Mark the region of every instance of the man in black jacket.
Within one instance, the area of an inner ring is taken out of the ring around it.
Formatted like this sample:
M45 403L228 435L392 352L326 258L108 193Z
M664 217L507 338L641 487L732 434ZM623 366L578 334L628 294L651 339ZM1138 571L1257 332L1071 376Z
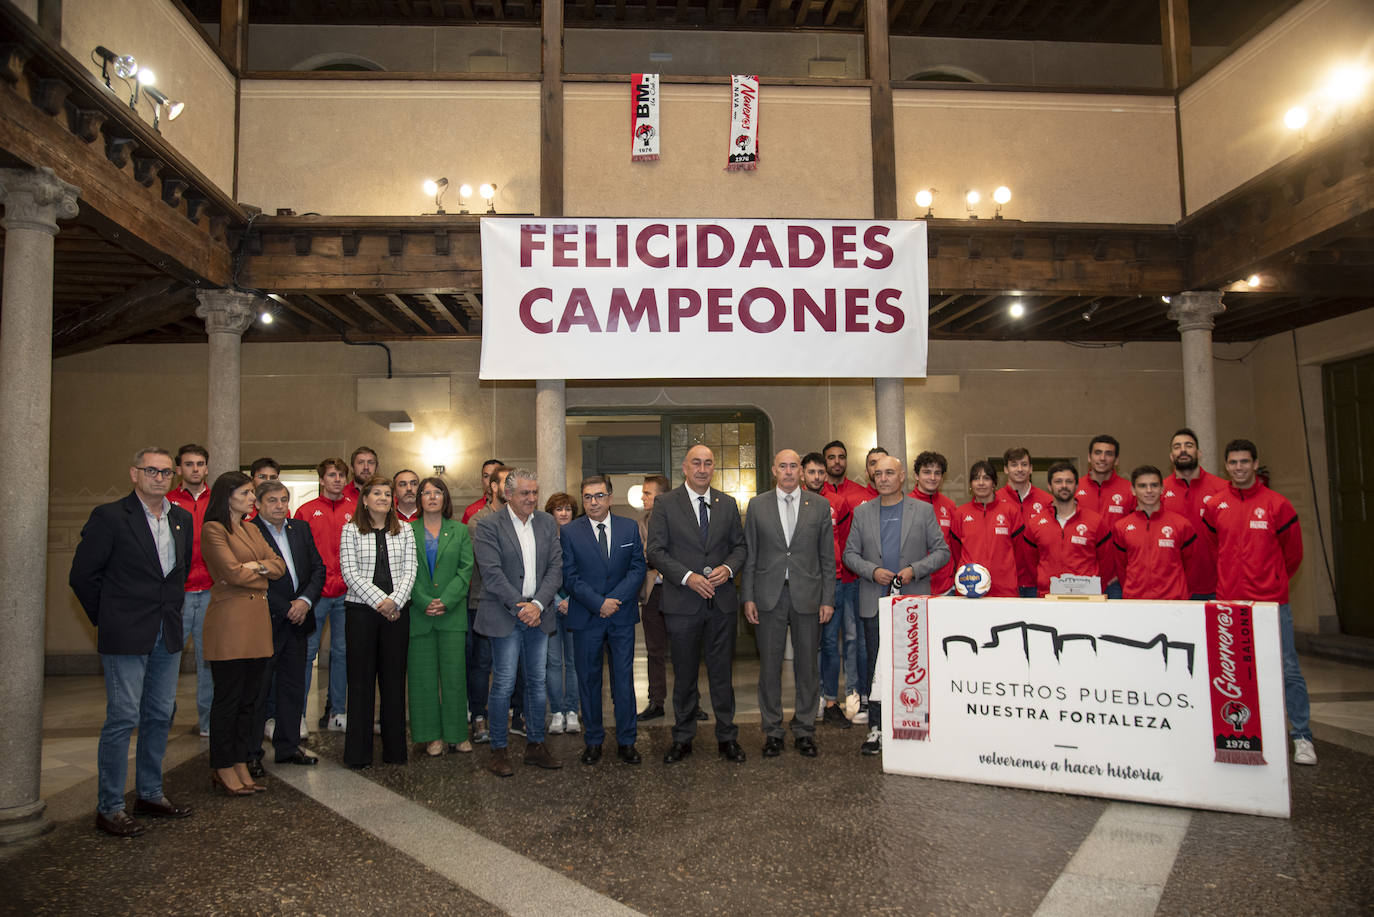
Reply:
M97 632L97 649L101 655L107 695L107 714L98 745L98 804L95 827L115 836L132 837L142 833L145 827L124 810L130 734L138 726L135 815L175 818L190 816L191 808L174 804L162 792L162 761L174 712L181 649L184 641L182 618L183 591L192 552L192 517L166 500L175 466L167 450L150 446L136 453L129 473L135 490L123 499L96 507L83 529L68 581Z
M273 628L274 655L266 667L255 711L255 737L262 738L268 714L269 697L275 697L275 720L272 738L277 764L315 765L319 759L300 750L300 724L305 705L306 643L315 626L314 604L319 600L325 580L325 568L308 523L290 518L290 491L280 481L267 481L256 486L258 514L254 520L265 540L287 563L287 575L270 581L267 595ZM248 770L255 776L260 776L263 751L260 741Z

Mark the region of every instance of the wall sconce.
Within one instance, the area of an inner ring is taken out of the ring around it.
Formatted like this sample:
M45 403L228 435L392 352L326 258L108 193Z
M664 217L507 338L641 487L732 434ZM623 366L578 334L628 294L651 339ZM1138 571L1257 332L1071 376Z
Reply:
M1310 126L1317 130L1334 127L1342 122L1346 115L1356 110L1374 78L1374 72L1361 65L1346 64L1333 68L1323 84L1308 94L1306 102L1291 107L1284 113L1283 122L1288 130L1298 132L1303 143L1308 139L1307 130Z
M488 206L487 213L496 213L494 202L494 197L497 186L491 183L482 183L479 187L478 192L481 197L488 202Z
M144 95L154 103L154 115L153 124L154 130L160 133L161 112L165 109L167 113L167 121L173 121L183 112L186 103L179 101L172 101L162 92L153 86L149 85L144 90Z
M435 476L442 477L446 470L446 465L442 464L433 464L433 469Z
M996 210L994 215L994 219L999 220L1003 219L1002 211L1002 207L1011 200L1012 194L1010 190L1007 186L998 186L993 193L993 199L996 205Z
M155 76L154 72L146 68L139 68L134 79L132 81L132 91L129 100L129 107L136 112L141 87L151 87L155 80Z
M975 189L971 189L965 194L966 207L969 219L978 219L978 216L974 209L981 202L981 194Z
M110 78L110 68L112 64L115 75L126 80L134 76L138 71L138 65L135 58L130 55L119 55L103 46L97 46L93 51L93 61L98 57L101 62L101 76L108 89L113 89Z
M468 199L472 197L473 190L470 184L464 183L459 187L460 203L460 213L465 214L469 213L468 206Z
M426 179L422 186L425 193L434 197L436 209L436 214L446 214L442 206L442 197L449 185L449 181L446 177L442 177L438 180Z
M926 211L924 218L934 218L933 207L933 199L938 190L932 188L918 190L915 195L915 202L919 208L924 208Z

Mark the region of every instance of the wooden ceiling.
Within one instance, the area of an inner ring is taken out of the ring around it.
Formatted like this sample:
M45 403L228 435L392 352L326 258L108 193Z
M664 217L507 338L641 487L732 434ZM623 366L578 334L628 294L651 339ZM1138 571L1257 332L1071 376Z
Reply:
M1159 0L888 0L891 34L967 38L1160 44L1161 38ZM855 30L863 28L865 0L567 0L564 19L567 27L627 28L764 29L791 28ZM249 0L249 24L410 25L539 24L539 0ZM1195 0L1189 9L1194 44L1227 47L1264 22L1293 5L1296 0ZM211 23L219 20L221 0L189 0L186 4L200 22Z

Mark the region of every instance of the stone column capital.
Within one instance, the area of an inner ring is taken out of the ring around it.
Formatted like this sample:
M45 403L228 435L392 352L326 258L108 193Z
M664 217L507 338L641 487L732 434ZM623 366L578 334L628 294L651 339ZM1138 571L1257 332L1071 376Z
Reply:
M74 218L78 212L77 201L80 189L56 177L51 167L41 167L33 169L8 168L0 170L0 199L4 204L5 213L0 223L7 232L19 229L27 229L42 232L55 236L58 229L57 220Z
M208 334L229 333L240 337L256 319L263 299L256 294L242 291L224 289L198 290L197 295L200 303L195 314L204 320Z
M1214 317L1226 310L1222 300L1224 294L1220 291L1185 291L1171 297L1170 308L1167 314L1168 318L1177 322L1180 332L1199 330L1210 331L1214 329Z

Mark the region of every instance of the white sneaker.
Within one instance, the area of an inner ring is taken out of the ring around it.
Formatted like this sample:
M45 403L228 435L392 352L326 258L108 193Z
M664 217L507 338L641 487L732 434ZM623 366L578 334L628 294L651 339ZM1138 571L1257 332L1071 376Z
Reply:
M1298 738L1293 741L1294 750L1293 757L1293 763L1301 765L1316 765L1317 759L1313 743L1310 739L1306 739Z
M207 738L211 735L208 727L199 729L199 735L203 738Z
M869 720L868 702L866 698L861 700L855 713L851 718L851 722L859 724L867 724Z
M306 717L302 715L300 723L300 738L305 739L309 737L309 731Z
M563 734L565 727L565 719L563 713L553 713L551 721L547 729L547 733L552 734Z
M567 733L578 733L581 731L578 717L576 712L570 712L566 714L565 723L565 728Z
M882 731L879 727L875 726L869 729L865 742L861 745L860 754L867 756L879 755L881 751Z
M822 695L818 700L818 706L816 716L818 718L823 717L826 706L826 699Z
M859 710L861 700L857 692L851 691L846 694L844 705L844 713L852 720L854 716Z
M328 730L338 732L345 732L347 727L347 716L345 712L338 714L334 714L329 721Z
M275 729L275 718L267 718L264 725L264 738L270 740L273 738Z

